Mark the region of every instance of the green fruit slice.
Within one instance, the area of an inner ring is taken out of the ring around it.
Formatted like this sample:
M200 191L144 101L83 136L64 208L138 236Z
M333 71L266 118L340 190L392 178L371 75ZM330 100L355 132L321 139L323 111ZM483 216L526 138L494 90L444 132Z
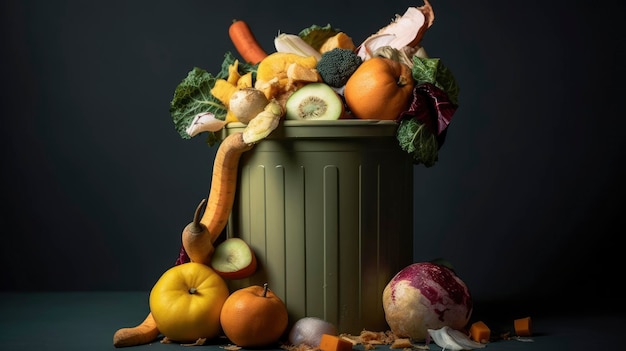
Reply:
M295 120L336 120L340 118L343 112L343 103L341 99L335 91L331 87L324 83L310 83L296 90L288 99L285 106L286 114L286 119Z

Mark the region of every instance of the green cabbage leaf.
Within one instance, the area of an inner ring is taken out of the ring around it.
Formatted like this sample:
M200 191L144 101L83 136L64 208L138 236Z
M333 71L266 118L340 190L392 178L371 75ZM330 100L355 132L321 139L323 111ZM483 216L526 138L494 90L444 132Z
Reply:
M459 87L451 71L442 63L440 58L423 58L416 55L413 58L412 73L417 85L424 83L430 83L443 90L447 94L449 99L453 104L458 105Z
M227 52L224 56L220 71L214 75L203 69L195 66L178 85L175 89L170 105L169 111L175 126L176 130L183 139L190 139L191 137L186 131L191 124L195 116L201 113L213 113L216 118L224 121L228 112L225 105L218 99L212 95L211 90L215 85L216 79L227 79L229 66L235 62L236 58L231 52ZM246 63L238 62L238 69L241 75L249 72L253 72L253 80L256 75L256 70L257 66ZM210 146L216 143L220 140L220 136L215 133L207 132L207 142Z

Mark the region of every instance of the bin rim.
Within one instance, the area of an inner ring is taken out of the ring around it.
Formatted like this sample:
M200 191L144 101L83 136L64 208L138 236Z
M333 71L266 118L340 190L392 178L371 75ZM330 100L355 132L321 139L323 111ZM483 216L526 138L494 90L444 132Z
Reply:
M311 139L346 138L381 137L395 137L399 123L393 120L387 120L347 119L345 120L282 120L279 125L266 139L303 138ZM240 122L231 122L225 126L224 131L226 135L238 132L242 132L247 125Z

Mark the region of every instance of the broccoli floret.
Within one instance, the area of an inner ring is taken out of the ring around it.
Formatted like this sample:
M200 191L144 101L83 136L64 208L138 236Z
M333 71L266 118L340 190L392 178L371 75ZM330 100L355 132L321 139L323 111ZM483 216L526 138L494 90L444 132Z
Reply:
M356 70L363 61L353 50L340 48L335 48L323 53L317 63L316 69L317 69L323 81L331 87L339 88L345 85L348 79Z

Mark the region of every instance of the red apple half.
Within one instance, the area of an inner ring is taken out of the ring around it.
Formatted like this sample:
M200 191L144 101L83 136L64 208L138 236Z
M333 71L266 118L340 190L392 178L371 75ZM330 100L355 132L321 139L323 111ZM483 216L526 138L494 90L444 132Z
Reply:
M211 266L223 278L232 280L245 278L251 275L256 271L257 265L256 257L252 249L243 239L234 237L225 240L216 247L211 260Z

